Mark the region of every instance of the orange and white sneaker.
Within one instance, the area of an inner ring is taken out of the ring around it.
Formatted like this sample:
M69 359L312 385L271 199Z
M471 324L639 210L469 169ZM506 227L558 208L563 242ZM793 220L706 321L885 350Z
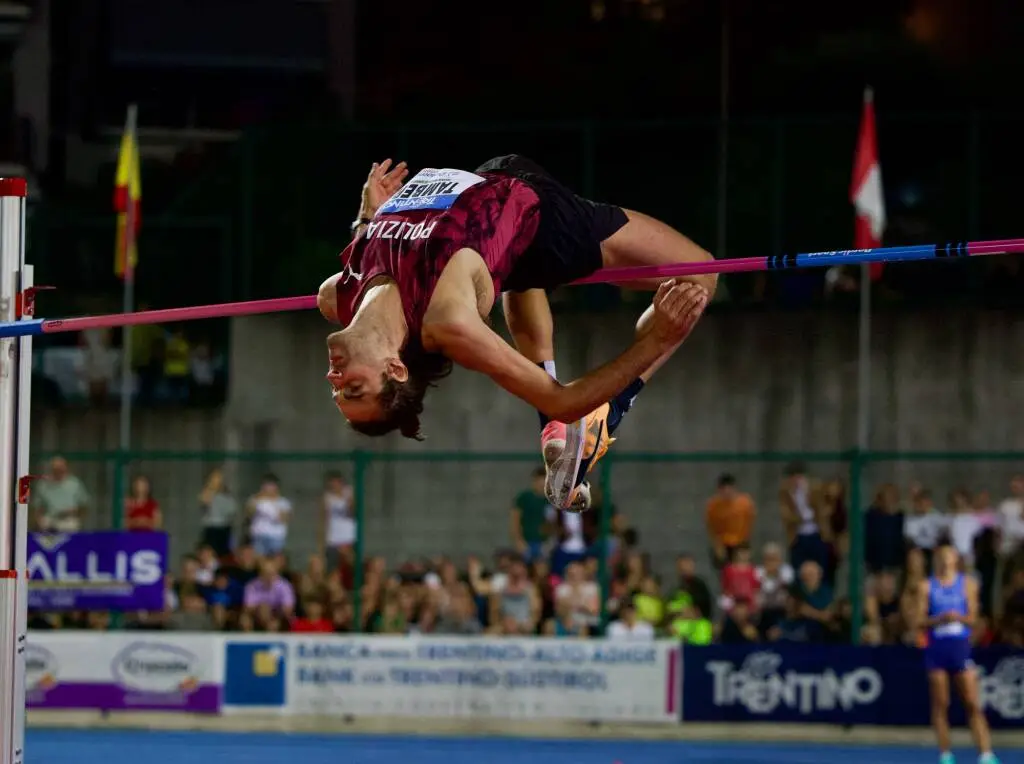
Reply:
M608 417L611 407L606 403L579 421L569 424L551 421L547 424L542 433L542 448L547 473L545 485L546 498L557 509L575 512L585 511L590 505L590 487L585 478L595 464L602 458L613 441L608 430Z

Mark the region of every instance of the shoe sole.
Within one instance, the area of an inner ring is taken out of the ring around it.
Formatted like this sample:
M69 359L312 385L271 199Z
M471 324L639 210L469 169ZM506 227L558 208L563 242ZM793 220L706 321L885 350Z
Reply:
M575 425L567 426L565 445L557 453L549 454L546 447L544 454L547 470L545 493L548 500L554 507L564 510L571 510L573 493L576 488L576 477L583 459L583 453L586 441L586 418L582 418Z

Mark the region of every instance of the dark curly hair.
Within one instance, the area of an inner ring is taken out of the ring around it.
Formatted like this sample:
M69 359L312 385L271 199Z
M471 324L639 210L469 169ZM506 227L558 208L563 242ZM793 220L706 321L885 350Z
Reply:
M425 439L421 432L420 417L423 411L423 401L428 388L435 386L437 382L450 374L452 370L452 362L442 354L426 352L419 340L410 339L399 355L408 370L408 379L403 382L398 382L385 374L382 389L378 398L385 415L382 420L349 423L354 430L364 435L375 437L382 436L398 429L404 437L421 441Z

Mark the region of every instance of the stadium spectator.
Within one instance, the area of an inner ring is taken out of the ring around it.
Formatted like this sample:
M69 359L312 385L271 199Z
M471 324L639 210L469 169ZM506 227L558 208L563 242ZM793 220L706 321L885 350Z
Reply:
M263 478L259 491L248 499L246 507L250 523L249 530L250 540L257 554L262 557L272 556L282 551L287 541L288 527L292 506L291 502L281 494L279 480L275 475L269 474Z
M353 490L340 473L333 470L325 475L324 488L321 498L322 521L320 527L319 547L322 551L328 569L333 572L339 570L343 553L347 549L352 548L356 542L357 531L355 513L355 499Z
M267 560L261 564L259 575L245 586L243 602L245 613L252 627L263 629L275 626L278 618L292 618L295 606L295 595L292 585L280 575L275 565Z
M557 543L552 552L550 562L553 574L561 578L568 564L575 561L581 561L588 555L588 547L584 534L584 523L581 513L571 512L564 512L556 513L552 510L552 520L556 523L557 533Z
M665 618L665 604L662 597L659 578L652 574L648 574L641 581L639 591L634 594L633 603L638 618L649 623L656 629L661 626Z
M234 584L225 572L219 571L211 584L204 592L211 616L219 629L226 628L229 622L229 615L241 605L241 596L242 590Z
M550 519L553 515L553 511L544 494L545 472L544 467L538 467L532 472L530 486L515 496L509 519L509 529L512 545L529 563L544 555L546 544L551 533Z
M724 615L723 620L719 628L717 641L723 644L749 644L758 642L760 637L757 627L754 621L750 600L746 598L737 598L732 603L732 607Z
M199 504L202 511L202 534L201 543L211 546L218 556L224 557L230 552L232 530L237 512L237 503L227 487L222 468L216 468L210 472L199 496Z
M167 333L164 347L163 368L163 378L161 385L160 397L169 403L180 404L187 402L190 390L191 370L191 349L189 341L183 329L175 328Z
M877 632L877 641L886 644L896 644L902 640L905 629L896 575L887 569L876 576L872 587L865 598L864 613L866 624Z
M151 483L148 477L144 475L138 475L132 480L129 493L124 504L126 523L126 528L131 531L157 531L163 528L163 519L160 504L152 497Z
M799 604L799 615L813 624L809 631L812 641L823 641L826 630L833 618L833 591L823 580L823 571L818 563L808 560L802 564L798 571L798 578L794 592Z
M555 588L554 605L558 622L563 629L570 626L581 627L584 633L598 624L600 613L600 591L598 585L592 580L587 580L584 565L578 561L567 565L565 579ZM559 636L567 635L559 632Z
M762 565L757 567L756 574L759 586L758 595L758 606L760 614L758 621L760 630L763 636L785 617L789 588L794 583L794 573L792 568L784 559L781 547L774 543L769 543L764 546L762 553Z
M334 604L332 614L332 621L334 633L341 633L345 634L354 632L354 609L351 603L347 598Z
M536 633L539 624L541 609L540 597L529 578L525 563L518 559L511 564L506 583L500 591L490 596L490 622L493 633L515 636L524 636Z
M688 554L684 554L677 557L676 564L677 582L677 590L669 604L670 612L681 608L681 604L691 604L700 613L702 618L710 618L712 611L712 600L709 588L704 580L696 572L696 562L693 556Z
M39 531L62 533L74 533L82 530L90 499L85 487L81 480L70 471L67 461L63 457L57 456L51 459L49 473L45 479L36 481L33 485L31 495L33 510L34 525Z
M333 621L325 617L323 601L317 599L301 600L302 614L291 621L290 631L300 633L333 633L335 628Z
M933 551L946 531L947 523L946 517L936 509L931 492L926 489L920 489L914 493L912 500L912 513L905 518L904 531L907 542L915 548L922 550L926 560L926 565L930 570L930 562Z
M722 592L721 605L724 610L729 610L737 601L744 600L749 608L756 604L760 586L757 571L752 561L749 547L744 544L734 548L731 557L731 561L725 565L722 576Z
M435 629L435 633L440 634L469 636L481 634L483 629L477 614L477 608L466 585L460 584L452 593L450 605L444 612Z
M981 491L975 494L972 504L973 512L978 521L979 531L975 536L973 544L974 562L973 567L979 578L979 604L982 615L991 617L993 612L995 585L999 559L999 517L992 505L991 496L988 491Z
M789 546L790 563L798 570L807 559L813 561L823 568L827 557L826 536L830 529L826 522L822 492L809 478L805 466L799 462L793 462L786 467L780 487L779 495L781 515Z
M833 479L825 483L822 490L823 520L828 530L826 534L826 553L825 580L834 587L839 566L848 554L848 515L846 499L846 487L840 479Z
M865 561L870 572L874 574L887 570L898 570L902 567L905 557L906 546L904 526L905 515L900 508L900 498L898 488L892 484L884 484L877 491L874 501L867 511L865 518Z
M196 576L196 580L203 586L207 587L212 585L220 566L220 562L215 552L211 546L203 544L199 547L196 554L196 558L198 562L198 570Z
M325 568L324 559L321 555L315 554L310 556L305 569L297 578L296 589L300 601L306 601L315 600L321 602L326 602L330 594L330 581Z
M530 566L530 577L539 594L541 601L541 618L544 623L555 617L555 608L556 586L560 583L550 572L550 565L542 558L533 561ZM597 595L600 596L600 590Z
M975 514L968 491L962 488L957 488L950 493L949 500L950 507L948 520L950 540L960 555L967 569L972 569L974 562L974 541L983 528L980 518Z
M198 406L209 406L217 401L218 360L215 356L211 344L207 341L201 341L191 348L189 363L189 402Z
M235 553L233 562L223 569L241 590L259 575L259 561L254 549L251 545L246 544L238 548Z
M1000 502L998 509L1000 526L1004 529L1004 539L1007 534L1006 529L1010 527L1019 528L1020 523L1024 520L1024 475L1015 475L1010 482L1010 494ZM1024 539L1024 529L1014 534L1018 544Z
M743 545L749 545L756 517L756 509L753 501L749 494L741 492L736 488L736 478L730 474L723 474L718 478L716 491L707 502L705 512L705 519L711 545L712 562L719 569L731 561L733 550Z
M181 609L170 614L167 620L167 629L179 631L199 632L212 631L218 627L208 610L206 601L198 591L192 591L181 598Z
M111 348L111 330L106 328L84 330L79 337L79 344L83 352L76 357L76 370L80 378L86 383L88 400L93 406L104 407L107 402L116 366L116 357Z
M190 554L183 557L180 574L174 584L174 589L179 605L183 602L184 598L193 594L201 595L203 591L203 585L199 580L200 565L196 557Z
M655 637L654 627L649 623L639 619L634 606L626 601L621 607L618 619L609 624L606 634L609 639L623 641L653 641Z
M678 608L673 610L669 620L668 631L669 635L689 644L700 645L712 644L714 636L714 629L710 620L702 614L692 602L680 603Z
M799 596L793 593L787 593L784 617L768 630L767 635L770 642L807 643L813 641L820 632L820 623L804 616L802 612L803 604Z

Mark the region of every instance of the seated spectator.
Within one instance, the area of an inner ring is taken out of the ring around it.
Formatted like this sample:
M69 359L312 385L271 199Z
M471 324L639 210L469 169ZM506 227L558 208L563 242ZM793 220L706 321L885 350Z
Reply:
M606 636L610 639L624 641L653 641L655 637L654 627L648 623L639 619L635 607L628 601L621 605L619 618L608 625Z
M435 633L451 635L476 635L482 633L482 626L477 615L477 608L466 585L462 585L453 592L450 601L449 606L435 628Z
M758 621L759 630L763 636L785 616L789 588L794 582L793 568L785 562L782 549L778 544L769 543L764 546L762 557L762 565L757 567L756 576L758 583L758 607L760 614Z
M271 621L281 617L290 619L294 613L295 603L295 595L292 585L281 576L273 563L264 561L261 565L259 576L245 585L243 601L245 612L257 628L266 628L271 625Z
M701 645L707 645L713 643L714 631L711 621L702 614L694 603L679 600L673 600L673 604L682 603L671 613L668 629L670 635L688 644Z
M749 607L756 603L759 590L759 583L756 570L752 562L750 548L745 545L738 545L733 549L732 560L724 565L722 577L722 596L721 605L724 610L729 610L737 599L746 601Z
M759 635L757 627L752 618L750 600L743 598L739 598L732 601L732 606L725 615L719 630L718 641L722 644L751 644L759 641Z
M402 635L407 633L409 623L400 605L398 595L394 593L385 595L382 607L371 624L370 630L379 634Z
M205 595L210 614L218 628L224 628L228 624L230 611L237 609L241 605L242 595L242 588L233 583L226 573L218 572L214 578L212 585L205 590Z
M346 599L334 604L332 615L333 632L345 634L353 632L354 628L354 612L351 603Z
M967 570L973 569L974 555L974 540L982 532L982 525L972 506L969 493L963 489L956 489L950 493L949 499L950 505L948 526L951 542L960 555Z
M220 562L214 549L208 545L202 545L197 552L198 570L196 575L196 579L202 586L210 586L214 580L220 565Z
M198 560L193 555L188 555L183 558L181 571L174 587L179 603L187 596L192 594L203 595L205 588L198 579L200 569Z
M216 625L207 608L205 599L197 592L193 591L182 597L182 606L180 610L171 614L169 618L167 627L172 630L196 632L211 631L215 629Z
M895 644L902 641L904 626L900 599L895 574L890 571L884 571L875 577L874 585L865 598L864 611L866 623L877 629L881 644Z
M848 553L848 514L846 500L846 487L840 479L832 479L825 483L822 489L822 517L827 528L826 539L827 555L825 567L825 581L834 587L839 566Z
M578 561L567 564L565 580L555 588L554 606L561 621L566 613L571 614L571 619L579 626L591 628L598 624L600 615L600 590L594 581L584 579L584 565Z
M815 640L814 636L820 629L819 624L805 617L801 612L802 602L798 597L792 594L787 594L785 613L784 617L767 632L768 640L775 642L807 643Z
M865 560L870 573L878 573L884 570L899 570L903 563L906 545L904 537L904 514L900 508L900 498L898 488L892 484L885 484L877 492L874 503L869 507L865 517Z
M633 602L638 618L650 624L655 628L659 627L665 619L665 606L661 596L659 579L653 575L647 575L642 579L639 592L634 595Z
M541 610L541 604L539 595L529 578L525 563L521 560L516 560L510 567L506 583L500 591L490 595L490 622L492 632L512 636L532 635L537 633Z
M833 593L831 589L823 580L823 572L821 566L812 561L807 561L799 568L798 581L795 588L795 595L799 603L799 612L802 617L814 623L815 627L810 631L814 641L820 641L824 638L825 630L833 618Z
M233 562L221 569L242 589L259 575L259 562L254 549L251 545L246 544L238 548L235 553Z
M153 497L151 491L151 483L148 477L141 474L132 480L129 494L126 499L124 505L126 524L126 528L131 531L151 532L161 530L163 526L163 519L160 505Z
M691 605L700 613L702 618L708 618L711 613L711 597L709 589L705 581L696 573L696 563L692 555L685 554L679 556L676 561L676 569L678 577L677 590L668 604L668 611L672 613L681 612L685 606Z
M541 620L546 623L555 616L556 579L550 574L550 567L547 561L542 558L533 561L530 565L530 578L536 588L541 599Z
M835 606L835 614L832 620L828 625L826 635L826 641L833 644L850 644L852 636L852 604L849 598L841 598Z
M309 557L305 571L299 575L296 589L301 601L317 600L323 603L328 599L330 587L324 560L321 555L314 554Z
M291 631L299 633L333 633L334 625L331 620L325 617L323 602L312 598L301 602L303 616L292 619L291 624Z
M586 638L589 634L589 628L586 622L580 620L568 601L564 600L560 603L556 603L556 617L546 622L544 626L544 634L548 636L566 638Z

